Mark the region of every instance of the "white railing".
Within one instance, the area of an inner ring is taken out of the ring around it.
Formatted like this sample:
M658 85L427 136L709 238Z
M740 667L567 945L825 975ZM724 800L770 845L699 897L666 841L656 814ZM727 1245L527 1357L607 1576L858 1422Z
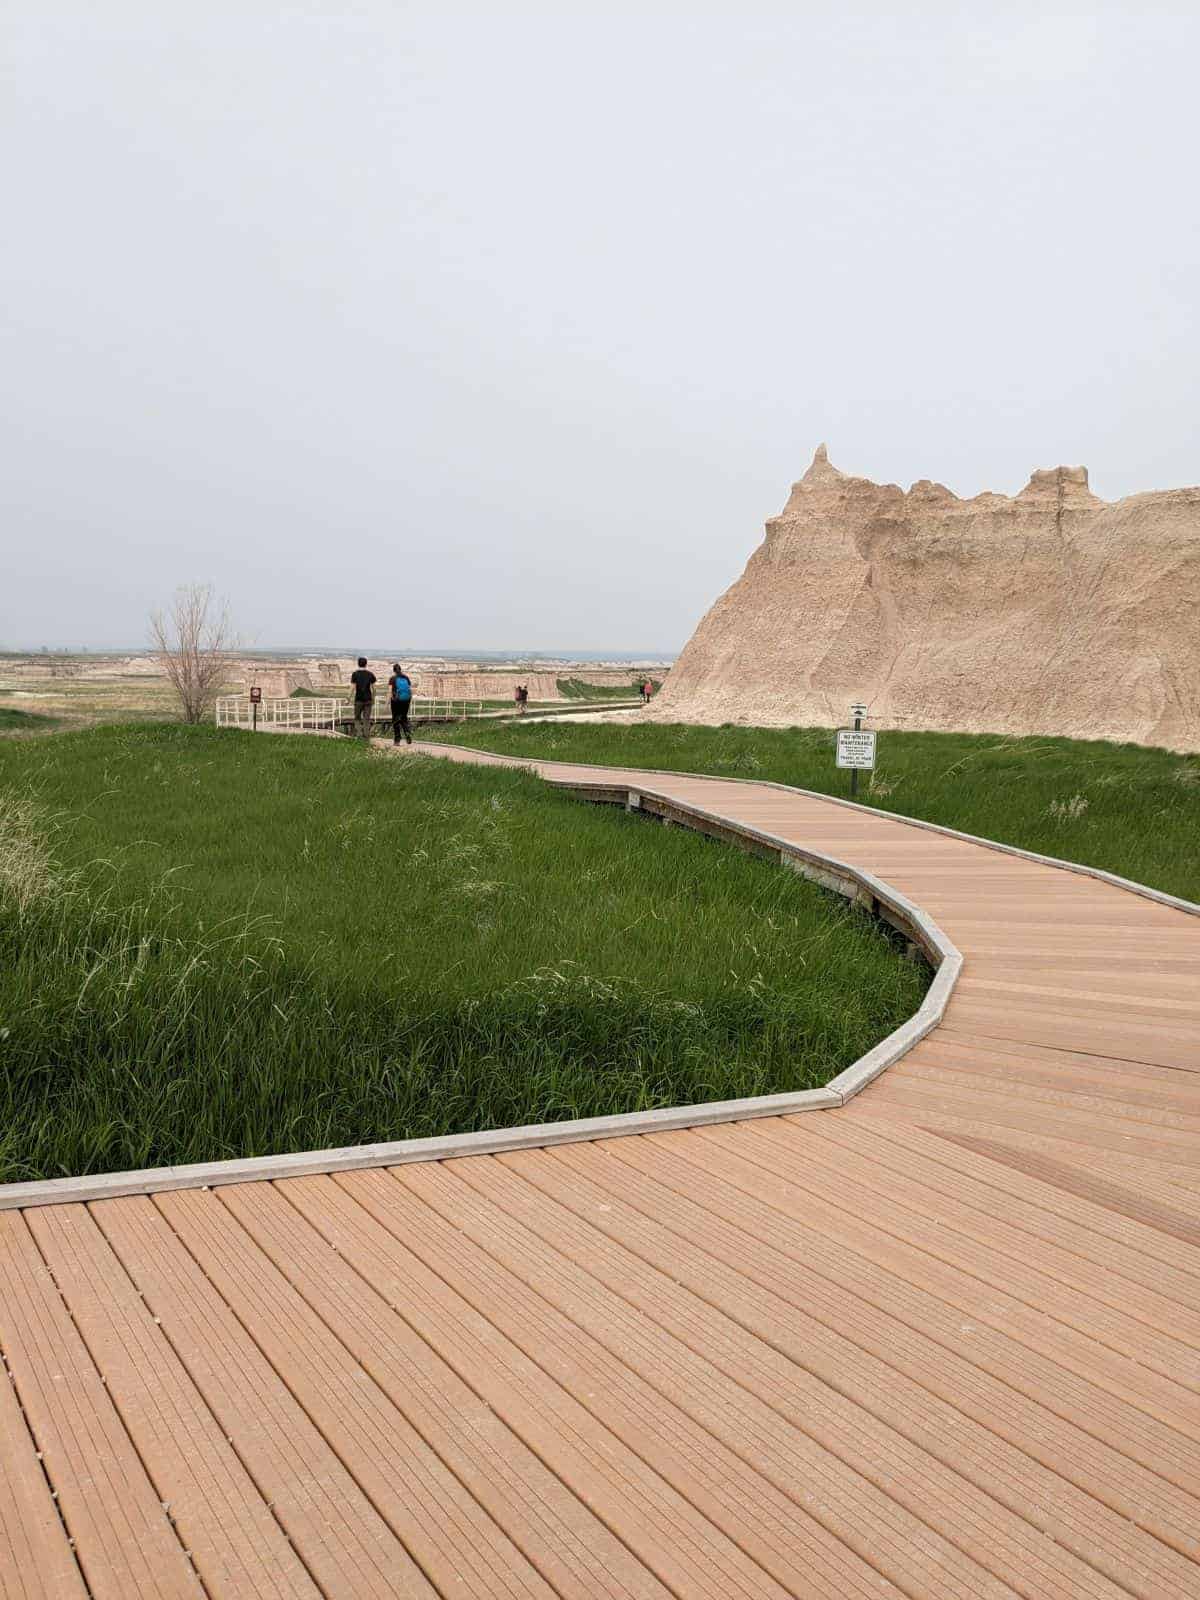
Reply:
M349 715L346 701L336 698L298 697L263 699L256 709L248 696L224 696L218 698L216 704L216 724L220 727L261 727L300 730L320 730L333 728L339 719Z
M246 728L259 727L297 730L327 730L354 719L354 703L348 699L337 697L295 697L263 699L258 705L256 719L254 706L247 695L220 696L216 702L215 718L217 726ZM415 720L456 720L479 714L483 709L483 700L449 699L413 696L409 716ZM380 722L391 721L387 692L374 697L373 720Z
M483 709L483 700L449 699L421 696L413 696L410 709L410 718L437 720L453 720L479 714ZM390 718L387 696L383 695L381 703L382 709L376 714Z

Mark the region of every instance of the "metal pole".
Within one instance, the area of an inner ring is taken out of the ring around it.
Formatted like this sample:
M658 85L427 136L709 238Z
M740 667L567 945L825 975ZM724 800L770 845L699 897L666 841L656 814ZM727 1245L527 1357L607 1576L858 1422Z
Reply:
M856 797L858 786L858 767L851 767L850 793L852 798ZM861 716L856 714L854 718L854 727L857 732L861 729Z
M258 713L258 701L252 702L252 731L257 731Z

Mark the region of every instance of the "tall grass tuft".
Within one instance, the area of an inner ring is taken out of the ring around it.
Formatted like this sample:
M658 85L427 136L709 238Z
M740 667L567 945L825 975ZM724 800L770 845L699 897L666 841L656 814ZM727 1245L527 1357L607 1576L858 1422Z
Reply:
M18 918L23 918L33 906L51 896L57 888L63 893L63 885L54 865L51 844L52 821L31 793L15 789L0 790L0 901L14 910Z

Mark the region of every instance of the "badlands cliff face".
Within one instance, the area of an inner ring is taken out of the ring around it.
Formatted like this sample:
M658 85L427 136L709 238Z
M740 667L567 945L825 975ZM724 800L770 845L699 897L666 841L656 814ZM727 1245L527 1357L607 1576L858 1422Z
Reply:
M843 474L830 464L823 445L739 579L711 608L680 657L651 713L654 720L771 725L844 725L853 700L869 704L869 726L1027 734L1053 733L1142 743L1189 751L1200 749L1200 488L1141 494L1108 504L1090 493L1086 469L1061 467L1036 473L1014 498L988 493L964 501L941 485L922 479L908 491Z

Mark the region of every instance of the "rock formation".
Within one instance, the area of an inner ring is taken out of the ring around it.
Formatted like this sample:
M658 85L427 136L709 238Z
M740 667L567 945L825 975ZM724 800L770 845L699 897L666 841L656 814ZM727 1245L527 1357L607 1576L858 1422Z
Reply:
M1200 487L1141 494L1109 504L1090 493L1086 468L1038 470L1018 496L985 493L964 501L940 484L920 479L909 491L838 472L822 445L740 578L705 615L648 714L654 721L843 726L853 700L869 704L869 727L1073 736L1134 742L1185 751L1200 750Z
M264 666L261 662L251 662L242 665L243 680L241 692L247 694L251 686L259 686L265 699L286 698L299 688L312 691L313 687L311 673L303 668Z
M444 699L488 699L511 700L517 684L528 686L531 699L552 701L564 699L558 687L559 679L577 679L590 685L628 689L633 694L633 683L638 674L634 668L603 670L566 666L548 671L535 668L475 669L446 669L426 664L419 658L402 651L390 656L370 658L369 667L384 681L393 659L402 661L411 675L417 696ZM340 687L346 684L356 664L355 659L349 657L336 661L321 661L318 669L320 687Z

